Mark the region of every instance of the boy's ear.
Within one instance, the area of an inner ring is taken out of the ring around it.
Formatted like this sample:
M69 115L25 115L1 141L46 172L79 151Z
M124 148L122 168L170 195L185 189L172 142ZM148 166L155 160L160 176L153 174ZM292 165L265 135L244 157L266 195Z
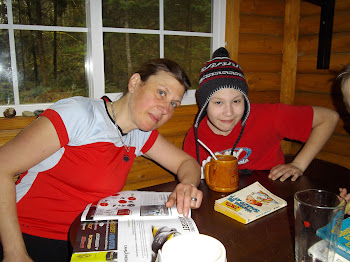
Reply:
M133 93L140 84L141 82L141 77L138 73L134 73L130 78L129 80L128 87L128 91L131 93Z

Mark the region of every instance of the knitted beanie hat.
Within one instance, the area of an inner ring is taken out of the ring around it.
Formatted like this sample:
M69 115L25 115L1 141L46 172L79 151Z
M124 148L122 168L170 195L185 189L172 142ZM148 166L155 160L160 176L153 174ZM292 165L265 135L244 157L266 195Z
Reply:
M232 154L242 134L248 117L250 112L250 103L248 97L248 86L245 79L243 71L239 65L231 59L229 57L229 52L223 47L221 47L213 53L212 59L206 62L201 71L199 82L199 88L197 91L197 102L200 110L198 114L194 125L197 150L197 159L199 162L199 156L198 137L197 130L200 123L206 115L208 104L213 94L222 89L227 88L231 88L241 92L245 100L245 110L241 120L242 129L238 138L232 149L231 154Z

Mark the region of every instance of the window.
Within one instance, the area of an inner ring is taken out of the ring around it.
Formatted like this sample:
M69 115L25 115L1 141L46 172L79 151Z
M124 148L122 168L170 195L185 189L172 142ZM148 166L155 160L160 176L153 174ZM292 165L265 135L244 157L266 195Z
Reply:
M25 110L45 109L59 99L78 95L98 98L106 94L113 100L126 88L128 79L132 72L137 69L140 63L154 57L164 57L175 60L183 67L190 78L193 89L197 88L200 68L206 60L210 58L212 50L224 44L225 18L225 9L226 1L218 0L141 0L137 1L119 0L45 0L0 0L0 112L9 107L15 107L18 116ZM195 103L194 89L183 99L183 104Z

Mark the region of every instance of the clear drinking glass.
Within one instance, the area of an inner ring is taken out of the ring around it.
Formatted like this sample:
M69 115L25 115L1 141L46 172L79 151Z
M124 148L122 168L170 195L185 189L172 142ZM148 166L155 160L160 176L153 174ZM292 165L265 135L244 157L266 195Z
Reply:
M295 237L295 261L300 262L314 262L318 261L327 262L333 262L336 248L342 223L346 201L341 201L342 199L333 193L322 190L309 189L302 191L296 192L294 196Z

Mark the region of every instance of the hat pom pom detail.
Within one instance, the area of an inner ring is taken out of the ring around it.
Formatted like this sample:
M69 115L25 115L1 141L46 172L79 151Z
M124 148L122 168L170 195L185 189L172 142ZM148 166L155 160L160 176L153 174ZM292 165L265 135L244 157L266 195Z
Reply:
M229 57L229 54L226 48L222 47L219 48L213 53L212 58L221 57Z

